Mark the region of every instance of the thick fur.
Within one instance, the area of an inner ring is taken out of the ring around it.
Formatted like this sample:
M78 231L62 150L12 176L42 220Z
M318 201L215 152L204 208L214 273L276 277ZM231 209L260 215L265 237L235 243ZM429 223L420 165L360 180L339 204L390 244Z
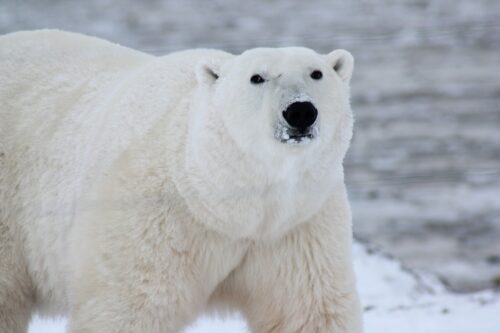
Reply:
M342 49L323 56L305 48L255 49L236 56L218 50L191 50L156 58L96 38L56 31L20 32L0 37L0 332L25 333L32 312L69 315L69 333L126 332L156 333L180 331L206 309L240 309L247 318L252 332L324 332L361 333L361 314L351 262L351 216L343 179L342 161L351 138L352 118L349 102L349 81L352 71L352 56ZM288 144L275 140L282 110L298 96L305 96L318 108L318 136L306 143ZM248 79L257 72L267 78L263 85L252 85ZM311 70L322 70L323 78L316 82L309 77Z

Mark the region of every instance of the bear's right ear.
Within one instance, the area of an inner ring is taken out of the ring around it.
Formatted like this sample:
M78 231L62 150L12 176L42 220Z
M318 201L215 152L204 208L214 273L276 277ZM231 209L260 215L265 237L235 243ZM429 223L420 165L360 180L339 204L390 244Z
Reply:
M206 59L208 60L203 60L198 63L196 67L196 76L198 83L203 84L211 85L219 78L220 74L220 70L222 63L222 59Z

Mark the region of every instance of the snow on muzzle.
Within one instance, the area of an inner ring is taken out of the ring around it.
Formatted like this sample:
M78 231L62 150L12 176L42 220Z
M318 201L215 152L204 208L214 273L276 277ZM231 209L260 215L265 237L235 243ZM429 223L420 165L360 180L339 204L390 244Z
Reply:
M318 126L315 124L318 117L318 111L308 95L302 94L290 100L282 112L282 118L278 123L275 133L275 138L284 143L295 144L308 142L318 135Z

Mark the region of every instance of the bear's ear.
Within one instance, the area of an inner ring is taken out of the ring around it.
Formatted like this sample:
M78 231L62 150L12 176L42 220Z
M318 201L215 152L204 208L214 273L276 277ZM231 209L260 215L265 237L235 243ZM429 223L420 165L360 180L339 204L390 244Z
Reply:
M220 74L220 70L223 60L221 59L206 59L201 61L197 64L196 71L196 76L198 83L211 85L219 78Z
M337 49L339 50L335 50L327 55L328 60L333 69L339 76L343 81L349 83L353 72L354 64L354 60L352 55L348 51L341 49Z

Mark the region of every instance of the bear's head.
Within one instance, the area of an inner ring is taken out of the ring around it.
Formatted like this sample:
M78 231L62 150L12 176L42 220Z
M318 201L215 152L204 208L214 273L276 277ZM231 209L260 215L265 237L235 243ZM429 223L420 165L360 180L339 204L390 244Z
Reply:
M341 164L352 134L352 116L349 100L349 84L353 69L353 59L350 53L344 50L336 50L326 55L321 55L307 48L291 47L287 48L259 48L250 50L238 55L226 55L202 60L196 67L197 89L190 109L193 109L188 137L186 165L196 178L198 196L213 213L220 207L219 219L226 213L228 221L242 218L240 214L227 212L236 206L240 211L250 207L248 220L277 219L274 229L282 227L286 220L303 220L315 213L327 198L335 183L343 179ZM271 207L261 207L259 200L267 202ZM282 204L280 200L288 201Z
M258 156L267 153L274 155L280 152L286 153L303 151L319 145L339 145L334 136L343 135L342 128L337 128L340 123L345 124L343 117L351 118L349 103L349 83L353 69L353 58L346 50L336 50L327 55L320 55L310 49L294 47L292 48L260 48L247 51L240 55L199 63L197 70L197 76L199 83L210 91L209 98L203 99L209 107L219 112L224 125L236 143L246 151L251 151ZM349 131L345 131L346 138L350 136Z

